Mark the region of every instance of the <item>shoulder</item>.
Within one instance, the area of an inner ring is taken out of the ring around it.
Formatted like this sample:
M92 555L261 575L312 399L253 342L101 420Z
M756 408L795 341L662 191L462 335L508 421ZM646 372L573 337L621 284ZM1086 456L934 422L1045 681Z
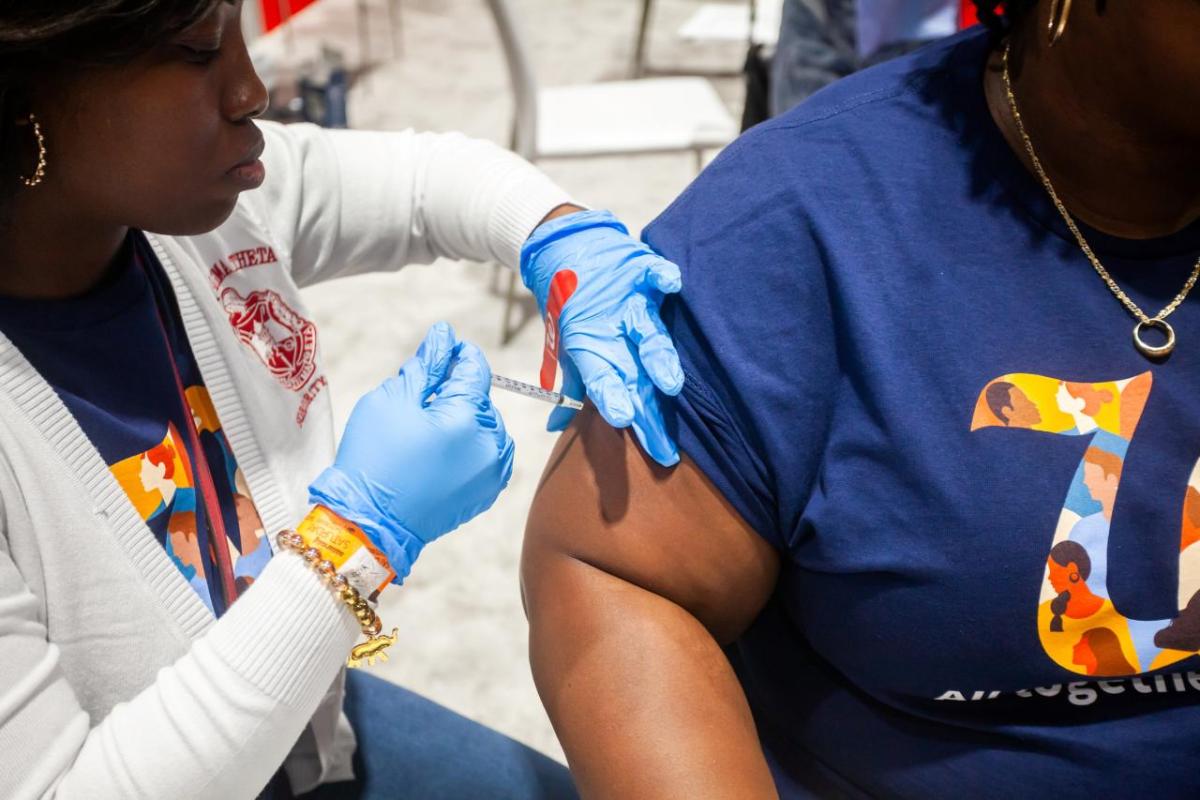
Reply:
M662 468L645 455L628 430L613 429L590 408L580 413L557 443L545 469L529 513L521 565L527 602L564 602L564 593L547 591L560 582L565 562L576 562L670 600L695 616L721 642L731 641L745 629L767 601L779 570L779 557L769 543L758 535L689 457L673 468Z

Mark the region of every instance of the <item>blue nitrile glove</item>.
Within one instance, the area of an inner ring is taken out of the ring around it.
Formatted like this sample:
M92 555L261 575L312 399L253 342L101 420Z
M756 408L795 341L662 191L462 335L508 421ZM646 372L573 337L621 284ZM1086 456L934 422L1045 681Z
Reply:
M309 487L310 499L362 528L387 557L401 584L425 545L489 508L507 485L513 469L514 445L489 397L491 370L477 346L457 341L453 330L446 322L433 325L414 357L407 361L398 374L361 398L352 412L334 462Z
M583 211L556 218L539 226L522 247L520 268L523 281L534 294L545 318L555 273L565 270L575 271L578 281L558 316L559 360L563 370L562 393L581 400L584 389L605 420L615 427L631 426L647 454L666 467L679 462L678 449L666 430L654 387L673 397L682 389L684 379L677 352L658 314L663 295L680 291L681 270L629 235L626 227L607 211ZM575 412L560 406L551 413L548 430L563 430ZM547 325L553 325L554 307Z

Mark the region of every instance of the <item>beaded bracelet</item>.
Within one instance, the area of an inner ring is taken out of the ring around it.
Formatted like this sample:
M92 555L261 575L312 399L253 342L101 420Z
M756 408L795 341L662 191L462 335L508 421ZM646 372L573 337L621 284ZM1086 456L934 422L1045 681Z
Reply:
M363 661L373 667L376 658L383 661L388 661L386 649L396 642L398 628L394 628L390 635L381 634L382 623L368 602L336 569L332 562L324 558L317 548L307 546L303 538L293 530L286 530L278 533L277 540L280 547L298 553L329 587L350 609L358 621L368 640L353 647L346 665L352 668L361 666Z

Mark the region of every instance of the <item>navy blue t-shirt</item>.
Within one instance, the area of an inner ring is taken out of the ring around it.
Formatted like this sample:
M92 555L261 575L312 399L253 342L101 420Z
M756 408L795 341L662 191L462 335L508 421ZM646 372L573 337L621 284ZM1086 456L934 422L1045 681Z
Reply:
M684 292L663 307L685 367L687 385L669 413L682 448L783 560L774 599L731 651L783 797L876 796L923 798L1200 797L1200 660L1200 467L1200 309L1191 298L1171 317L1179 344L1166 362L1151 363L1132 346L1133 319L1094 272L1036 180L1023 169L989 116L982 88L989 41L978 29L843 81L736 141L646 232L646 241L683 268ZM1200 252L1200 223L1170 237L1133 243L1083 229L1108 270L1136 302L1153 315L1182 288Z
M227 598L196 472L197 462L186 426L194 426L210 470L225 529L230 580L238 594L253 582L271 555L260 520L192 354L169 281L144 236L131 232L103 283L81 297L59 300L0 299L0 329L54 388L177 567L213 613L220 616L233 598ZM171 369L172 354L185 392L186 411Z

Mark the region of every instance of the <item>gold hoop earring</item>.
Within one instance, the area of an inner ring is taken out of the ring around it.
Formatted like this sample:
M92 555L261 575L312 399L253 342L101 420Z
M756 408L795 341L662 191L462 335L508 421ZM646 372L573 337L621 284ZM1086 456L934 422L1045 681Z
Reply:
M1053 47L1058 44L1066 30L1071 10L1072 0L1051 0L1047 30L1049 47Z
M20 126L31 125L38 150L38 158L33 177L19 176L23 185L30 188L38 186L44 180L47 163L47 150L43 133L35 114L30 113L26 120L16 123Z

